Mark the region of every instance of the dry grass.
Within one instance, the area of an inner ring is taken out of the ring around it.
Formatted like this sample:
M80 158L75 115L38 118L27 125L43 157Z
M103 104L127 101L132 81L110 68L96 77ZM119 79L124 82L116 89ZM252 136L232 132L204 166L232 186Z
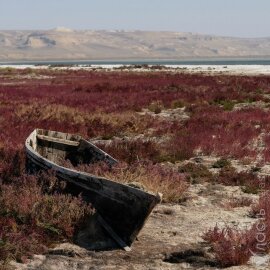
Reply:
M114 181L130 185L136 187L140 188L156 193L163 193L163 202L179 202L183 199L185 191L187 190L188 186L184 176L179 173L174 169L164 165L155 164L149 163L136 163L132 165L128 165L125 163L121 163L111 169L108 168L106 164L101 163L94 165L80 165L78 169L110 179Z
M103 112L102 110L89 113L88 111L84 111L64 105L58 104L46 104L38 102L39 103L27 104L22 104L17 107L15 112L16 116L22 121L41 122L47 121L59 123L65 125L71 122L73 126L84 127L79 130L85 135L91 137L100 137L104 139L109 139L115 136L129 136L144 133L152 124L152 118L148 115L140 115L134 112L128 111L124 113L112 113L108 114Z
M199 183L207 181L211 182L214 181L214 175L209 171L207 167L201 164L191 163L193 162L188 162L179 166L179 172L186 174L188 180L192 183Z

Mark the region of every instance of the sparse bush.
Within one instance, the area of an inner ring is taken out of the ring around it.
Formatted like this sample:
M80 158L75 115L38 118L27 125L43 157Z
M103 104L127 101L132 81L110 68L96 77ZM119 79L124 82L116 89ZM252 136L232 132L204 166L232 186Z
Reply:
M176 100L172 101L171 107L174 109L178 108L182 108L186 106L186 104L183 100L179 99L180 100Z
M212 167L215 168L222 168L226 167L231 166L231 162L227 159L225 158L221 158L215 162Z
M148 140L139 139L133 140L135 139L128 140L122 139L124 140L119 140L117 139L106 145L98 144L97 145L105 151L111 155L117 158L118 160L126 162L129 164L131 164L137 161L148 160L154 161L154 162L159 160L160 152L158 145L154 141Z
M257 175L252 172L239 172L239 173L232 167L225 167L220 170L219 176L217 178L219 183L221 183L225 185L238 186L242 186L242 190L247 193L251 193L255 194L259 192L260 188L260 181Z
M236 228L231 228L227 227L222 229L217 226L214 228L207 231L202 237L206 241L211 244L217 260L221 266L226 267L243 264L247 262L252 255L257 254L263 255L268 253L270 249L270 194L268 190L260 195L259 203L253 206L250 214L258 220L248 229L244 230L240 230Z
M193 136L184 131L175 131L175 132L167 142L165 142L161 150L160 161L168 161L173 163L177 161L181 161L186 160L192 157L195 149L195 145L194 143Z
M207 167L201 164L197 164L190 162L180 166L178 170L179 170L180 173L183 173L187 175L187 179L189 179L191 183L198 183L208 181L212 181L214 180L214 176L207 168Z
M0 158L2 159L0 163L0 180L4 181L5 182L9 182L12 177L17 177L23 174L24 172L25 166L25 157L23 151L23 149L17 149L13 146L5 145L1 151L0 149Z
M208 231L203 235L203 239L211 244L217 260L221 267L227 267L246 264L250 258L252 254L251 253L250 247L254 239L251 239L246 231L245 232L235 229L228 227L220 230L217 226L215 228Z
M71 240L75 230L79 225L83 223L85 218L93 213L93 209L87 205L79 198L72 197L69 195L62 195L55 193L50 195L42 193L42 186L38 184L38 179L34 176L30 176L22 175L21 177L13 179L12 183L0 185L0 203L1 207L0 212L0 260L13 259L21 261L30 256L35 252L40 253L45 251L47 245L56 240L67 239Z
M270 196L269 190L270 189L266 190L261 194L258 202L252 206L250 213L250 214L252 217L263 218L269 218L269 223L270 221L270 200L269 202ZM261 216L262 212L267 215L265 216L267 217ZM261 211L262 209L263 211Z
M225 100L221 102L221 106L222 105L224 110L226 111L230 111L233 110L235 103L235 102L229 100Z
M162 101L155 101L151 103L148 107L148 108L150 111L156 113L154 114L159 114L161 112L164 107L164 105L163 105Z

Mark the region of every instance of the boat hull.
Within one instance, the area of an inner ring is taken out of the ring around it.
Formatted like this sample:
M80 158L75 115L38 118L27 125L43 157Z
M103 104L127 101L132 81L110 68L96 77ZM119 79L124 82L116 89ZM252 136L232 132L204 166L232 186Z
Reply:
M56 175L59 179L64 180L76 186L84 199L92 204L105 221L119 238L127 245L130 246L136 238L146 221L155 206L160 202L161 198L157 193L157 195L135 188L100 177L61 166L42 156L38 152L34 150L33 143L36 141L37 131L36 129L26 140L26 145L27 167L32 171L47 170L51 170L55 171ZM105 157L109 156L104 152Z

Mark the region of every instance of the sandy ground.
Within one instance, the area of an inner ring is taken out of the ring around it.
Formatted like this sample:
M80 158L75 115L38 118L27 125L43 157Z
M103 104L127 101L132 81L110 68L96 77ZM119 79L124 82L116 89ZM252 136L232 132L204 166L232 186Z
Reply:
M135 68L131 66L127 66L126 70L123 65L100 65L86 65L59 67L55 67L52 69L68 69L75 70L79 69L92 70L98 70L113 71L117 70L126 71L136 71L140 72L145 71L143 72L152 71L162 71L179 72L196 73L219 74L224 74L247 75L270 75L270 65L164 65L162 69L157 69L153 68L149 69L143 68ZM40 69L49 68L48 65L41 66L29 65L0 65L0 68L6 68L10 67L20 69L30 68L35 69Z
M195 66L191 65L181 66L169 66L169 65L165 67L171 68L178 69L189 72L194 73L200 72L214 74L222 73L223 74L252 75L265 75L270 74L270 66L268 65L201 65Z
M222 207L223 203L233 196L239 198L245 195L239 187L225 187L221 185L205 184L191 185L187 195L190 198L185 202L181 204L161 204L155 209L141 233L138 239L134 244L131 252L127 252L120 250L104 251L96 252L87 250L75 245L65 243L59 245L53 249L49 250L48 254L34 256L33 260L25 265L13 263L16 269L27 270L33 269L48 270L65 269L69 270L74 269L89 269L93 270L97 269L106 270L112 269L119 270L126 269L137 270L146 269L157 270L190 269L219 269L211 252L209 247L201 238L203 232L217 224L221 226L237 226L241 228L247 228L256 221L248 216L249 208L247 207L236 208L229 210ZM268 257L262 258L253 258L246 266L231 267L230 269L240 270L245 269L269 269ZM253 195L254 202L258 198Z

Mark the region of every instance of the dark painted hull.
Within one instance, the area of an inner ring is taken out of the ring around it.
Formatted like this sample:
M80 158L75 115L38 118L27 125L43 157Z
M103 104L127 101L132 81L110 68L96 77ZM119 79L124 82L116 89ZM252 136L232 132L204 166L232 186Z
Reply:
M159 203L161 199L159 195L152 194L144 191L97 176L60 166L50 160L45 158L38 153L34 149L32 141L37 131L34 131L26 141L26 153L28 166L37 169L48 170L53 169L59 178L73 184L83 193L83 197L89 202L91 202L98 212L112 229L123 241L126 245L130 246L137 236L140 231L144 226L145 222L155 206Z

